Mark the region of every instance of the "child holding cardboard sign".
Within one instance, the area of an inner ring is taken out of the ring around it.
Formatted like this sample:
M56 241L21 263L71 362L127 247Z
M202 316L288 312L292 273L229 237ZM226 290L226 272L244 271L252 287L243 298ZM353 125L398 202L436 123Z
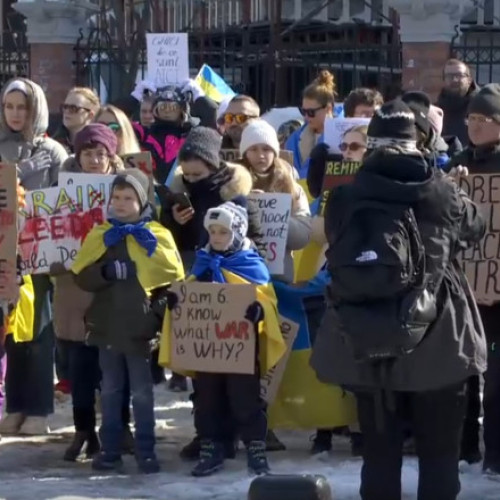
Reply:
M126 169L123 174L118 175L113 183L109 217L107 222L93 228L85 240L72 268L76 282L83 290L95 293L86 315L86 321L89 332L87 343L99 347L99 358L102 375L102 398L101 453L94 458L92 466L96 470L115 470L121 467L121 445L122 425L121 406L126 380L125 371L129 376L135 422L135 454L140 472L151 473L160 471L155 452L153 385L150 368L150 344L160 329L162 319L157 317L158 295L169 284L184 277L183 267L172 234L159 224L151 220L151 208L148 203L148 177L137 169Z
M224 416L229 405L241 437L247 448L248 469L257 474L267 473L269 469L265 453L265 440L267 429L265 405L260 396L260 375L265 373L277 363L286 350L279 323L276 297L270 281L269 272L262 257L253 249L247 237L248 225L248 216L245 208L232 202L226 202L218 207L209 209L205 217L204 225L209 233L209 245L198 252L192 269L193 279L204 282L243 284L255 284L257 300L247 308L244 320L254 324L257 335L256 368L254 374L240 374L196 372L196 427L201 439L200 460L191 473L197 477L210 475L222 468L224 460L224 447L222 440L226 433L223 428ZM166 313L159 361L167 364L171 363L170 342L170 314ZM173 309L178 303L177 294L169 293L169 309Z

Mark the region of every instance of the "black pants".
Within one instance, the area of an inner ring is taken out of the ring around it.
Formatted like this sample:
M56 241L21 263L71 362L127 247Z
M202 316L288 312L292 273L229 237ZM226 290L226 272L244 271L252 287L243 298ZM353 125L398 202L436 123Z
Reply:
M466 392L466 413L464 423L461 447L462 455L479 451L480 425L479 420L481 414L480 375L470 377L467 381Z
M465 411L465 382L441 390L418 393L394 393L395 403L395 412L389 412L386 400L382 399L384 421L381 429L377 427L376 409L376 399L373 393L357 393L358 413L363 439L363 462L360 493L363 500L401 500L401 471L403 455L402 450L405 426L411 422L419 464L418 500L456 500L460 489L458 465L460 442Z
M233 421L242 440L246 444L252 441L264 441L267 433L267 422L264 402L260 397L260 380L258 375L236 374L196 373L196 397L195 424L200 438L221 442L228 440L227 415L231 415Z

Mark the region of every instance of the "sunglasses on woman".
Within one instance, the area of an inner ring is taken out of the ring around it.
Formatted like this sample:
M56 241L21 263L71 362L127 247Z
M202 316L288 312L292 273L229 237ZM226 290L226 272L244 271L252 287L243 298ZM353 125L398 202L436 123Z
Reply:
M115 122L108 122L110 123L105 123L106 126L111 129L115 133L121 130L121 127L119 123Z
M241 125L245 123L250 119L258 118L256 116L252 116L243 114L238 114L226 113L224 116L224 123L227 125L231 125L234 123Z
M320 106L322 107L314 108L299 108L299 110L302 116L306 117L313 118L315 117L317 112L325 108L325 106Z
M354 152L356 152L362 149L366 149L366 145L355 142L349 143L344 142L340 144L339 148L341 152L345 152L348 150Z
M90 109L71 104L63 104L60 106L61 114L65 111L70 112L68 113L74 114L82 110L88 112L92 111Z

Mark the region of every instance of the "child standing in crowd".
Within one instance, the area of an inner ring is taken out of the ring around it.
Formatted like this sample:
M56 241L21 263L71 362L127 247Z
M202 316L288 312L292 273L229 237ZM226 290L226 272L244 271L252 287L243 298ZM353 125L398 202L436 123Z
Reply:
M148 191L149 181L146 175L136 169L127 169L113 181L109 216L108 221L92 230L87 237L72 267L76 282L84 291L94 293L94 297L86 315L86 322L89 332L88 343L99 347L99 360L102 373L102 406L101 453L94 458L92 466L96 470L115 470L121 467L122 408L127 371L130 381L133 408L136 427L135 438L135 455L140 471L147 473L159 472L159 465L155 453L153 382L150 367L150 343L155 337L161 325L156 312L163 288L184 276L183 267L174 241L169 231L151 219L151 208L148 202Z
M222 468L226 451L220 437L227 435L225 414L229 411L234 419L241 438L247 448L248 468L256 474L268 473L269 469L265 453L265 440L267 428L265 405L260 396L260 376L277 363L285 349L279 326L276 299L270 280L269 272L264 261L254 249L247 238L248 226L248 216L245 208L232 202L227 202L216 208L209 209L204 219L204 226L209 235L209 242L205 249L199 251L191 272L197 281L221 283L245 283L257 285L257 301L248 307L245 318L254 324L257 337L256 369L254 374L226 374L196 372L196 412L195 417L201 442L200 460L191 473L195 476L208 476ZM177 296L169 293L169 308L173 308L177 302Z
M243 131L240 146L240 153L243 162L253 177L253 192L283 193L292 194L292 208L290 217L286 250L284 275L279 278L292 283L294 270L293 266L292 251L299 250L305 247L309 241L311 229L311 217L307 197L303 189L294 179L294 169L287 163L279 158L280 146L275 129L264 120L258 119L251 122Z
M69 376L73 409L73 422L76 430L72 442L64 454L64 460L75 461L79 455L84 445L87 458L94 456L100 449L96 432L95 393L99 386L100 376L98 352L97 348L86 344L85 314L92 301L92 294L82 290L76 285L73 274L65 269L63 263L56 263L51 266L51 273L55 280L55 287L53 300L54 328L60 350L67 354ZM113 175L123 169L123 163L117 155L117 139L114 133L104 124L93 123L83 128L75 137L74 145L75 155L67 159L62 170L92 174ZM129 396L124 397L123 411L124 435L130 436L129 419ZM123 441L130 442L129 437Z

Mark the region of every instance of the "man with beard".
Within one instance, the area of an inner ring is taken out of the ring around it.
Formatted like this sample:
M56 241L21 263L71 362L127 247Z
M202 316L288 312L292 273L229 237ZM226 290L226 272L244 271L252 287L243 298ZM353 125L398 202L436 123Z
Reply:
M260 117L260 109L258 104L252 97L245 95L236 95L230 102L223 116L225 134L223 140L222 149L239 149L239 147L243 131L249 122Z
M464 146L468 144L469 140L465 121L469 104L472 98L476 95L479 90L477 83L473 80L469 67L462 62L456 59L450 59L445 64L443 74L444 85L436 104L439 107L444 111L443 137L452 136L456 136Z

